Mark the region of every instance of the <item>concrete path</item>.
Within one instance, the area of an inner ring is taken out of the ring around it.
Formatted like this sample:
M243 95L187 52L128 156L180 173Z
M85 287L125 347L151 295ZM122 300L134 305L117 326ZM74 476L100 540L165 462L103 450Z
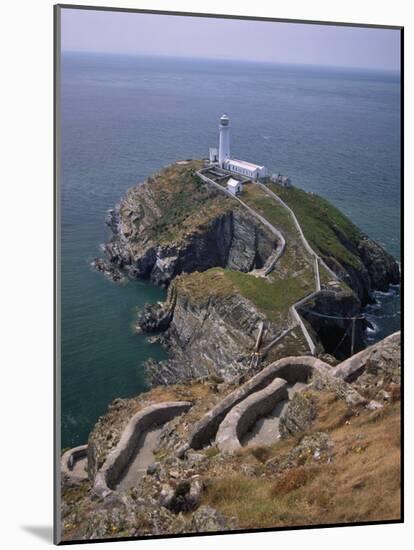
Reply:
M158 426L144 433L139 442L135 454L122 478L116 487L116 490L123 491L135 486L141 478L146 472L148 466L156 460L154 456L153 452L157 445L162 427L163 426Z
M73 474L77 476L83 476L87 477L87 458L86 456L77 460L76 461L72 469Z
M242 446L263 445L269 445L276 442L280 437L279 426L280 418L284 412L290 400L285 400L278 403L269 415L258 420L251 430L242 438L241 442ZM289 399L291 399L294 394L308 385L305 383L298 382L294 384L290 384L288 389Z
M265 218L248 205L241 199L231 193L224 187L204 174L203 169L196 172L199 178L203 181L210 184L231 198L237 201L262 223L266 226L277 236L279 240L277 248L268 259L265 265L260 269L256 269L250 272L251 276L266 277L275 267L278 260L284 252L286 245L286 241L283 234ZM321 287L320 283L319 266L318 261L323 262L316 253L310 246L294 213L286 203L265 185L259 182L254 183L261 187L265 193L284 207L289 212L298 231L306 250L311 256L314 267L315 277L316 292L320 291ZM316 347L309 333L296 309L299 302L290 307L291 314L293 318L300 327L308 344L313 356L316 352ZM300 300L300 302L309 299L314 293ZM333 272L324 264L324 265L329 272Z

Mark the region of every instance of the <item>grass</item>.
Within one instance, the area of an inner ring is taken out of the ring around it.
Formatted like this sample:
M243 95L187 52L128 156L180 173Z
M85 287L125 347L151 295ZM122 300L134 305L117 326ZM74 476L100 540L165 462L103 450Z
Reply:
M301 225L303 232L313 248L323 257L333 257L340 261L356 267L360 264L360 259L342 244L340 236L344 237L351 242L351 246L355 246L362 236L361 231L343 214L335 207L323 198L294 187L288 188L273 183L268 186L289 205L295 213Z
M191 274L178 277L176 282L181 294L186 294L189 299L198 303L206 303L213 298L221 299L240 294L252 302L269 320L280 321L282 316L286 316L288 310L291 305L314 290L314 280L313 263L303 246L298 232L288 211L265 193L261 188L252 184L245 184L242 199L262 215L271 223L282 231L287 239L285 252L279 260L276 269L267 279L254 276L250 274L216 267L201 273L196 272Z
M299 235L289 212L279 203L264 192L261 188L254 184L246 184L243 189L242 200L261 214L274 226L281 229L285 234L291 238L298 239Z
M222 299L240 294L250 301L269 319L275 321L280 319L281 315L285 315L292 304L313 290L306 279L294 277L288 279L273 277L267 279L246 273L216 267L201 273L197 272L177 277L176 282L181 295L185 295L194 303L206 303L211 299Z
M313 460L276 473L265 473L258 477L244 475L237 464L227 464L228 471L210 481L204 503L215 507L228 516L236 516L240 528L256 528L369 521L400 519L400 404L396 403L374 413L364 410L356 416L350 413L344 401L337 400L331 393L317 393L318 419L313 431L325 430L329 432L334 444L334 457L332 463L319 463ZM290 438L264 449L245 449L233 460L246 462L248 454L255 456L260 464L272 457L283 457L295 446L297 440Z
M137 238L142 241L142 225L146 218L152 220L151 225L144 227L147 237L160 243L177 241L185 235L197 229L233 207L232 201L203 183L195 174L195 170L202 166L202 161L192 161L184 165L174 164L153 175L147 180L150 190L149 197L142 194L139 187L131 189L128 193L127 199L121 207L121 217L126 220L130 215L134 215L133 224L138 232Z
M296 325L278 344L278 345L272 348L266 357L266 363L269 364L284 357L300 355L305 355L309 353L309 346L300 328Z
M300 278L282 279L266 279L235 271L227 271L226 275L235 285L240 293L255 304L261 312L265 314L270 320L276 320L281 312L286 312L292 304L308 292L309 289L304 289Z

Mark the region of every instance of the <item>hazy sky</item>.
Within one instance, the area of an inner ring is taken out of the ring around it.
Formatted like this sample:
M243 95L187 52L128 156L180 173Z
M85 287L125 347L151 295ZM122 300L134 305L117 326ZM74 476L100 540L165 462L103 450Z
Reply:
M400 62L400 34L398 30L330 26L190 17L88 10L62 9L62 50L120 53L185 57L266 61L270 62L326 65L383 69L398 69Z

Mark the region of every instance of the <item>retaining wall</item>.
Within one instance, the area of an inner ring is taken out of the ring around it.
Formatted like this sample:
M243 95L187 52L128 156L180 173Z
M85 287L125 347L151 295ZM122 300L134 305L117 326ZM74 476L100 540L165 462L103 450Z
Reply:
M133 458L142 435L152 427L159 426L169 421L178 415L188 411L191 406L190 402L181 401L183 402L168 402L149 406L135 414L128 423L123 432L120 440L117 445L108 455L105 462L96 475L94 485L94 492L96 496L104 497L114 490L129 464Z
M251 394L263 389L273 381L276 377L283 378L290 383L301 382L307 382L312 375L315 369L326 371L331 368L325 363L314 357L306 356L301 356L297 357L289 357L281 359L264 368L262 371L231 393L211 410L197 423L189 441L190 447L196 450L200 449L209 444L213 441L215 437L220 424L231 409Z
M263 389L250 395L230 410L221 424L218 430L216 438L216 443L220 451L234 452L242 447L240 440L253 426L258 419L269 414L274 408L278 402L288 399L288 383L283 379L279 378L275 378L270 384Z
M68 450L62 455L61 460L61 472L62 476L66 476L68 479L74 483L79 483L89 478L87 472L80 474L79 472L75 472L74 469L75 465L78 461L87 457L87 444L78 446Z

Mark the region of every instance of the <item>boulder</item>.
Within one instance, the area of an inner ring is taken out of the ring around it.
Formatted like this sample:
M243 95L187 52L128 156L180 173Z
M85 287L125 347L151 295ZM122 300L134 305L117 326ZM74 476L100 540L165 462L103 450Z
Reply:
M296 392L289 402L285 412L280 419L279 428L281 436L285 437L308 430L312 424L316 416L316 408L314 402L311 397L302 392Z
M178 483L175 488L169 485L163 485L159 498L159 504L165 507L174 513L187 512L194 510L199 506L203 487L202 483L198 479L192 480L183 480Z

